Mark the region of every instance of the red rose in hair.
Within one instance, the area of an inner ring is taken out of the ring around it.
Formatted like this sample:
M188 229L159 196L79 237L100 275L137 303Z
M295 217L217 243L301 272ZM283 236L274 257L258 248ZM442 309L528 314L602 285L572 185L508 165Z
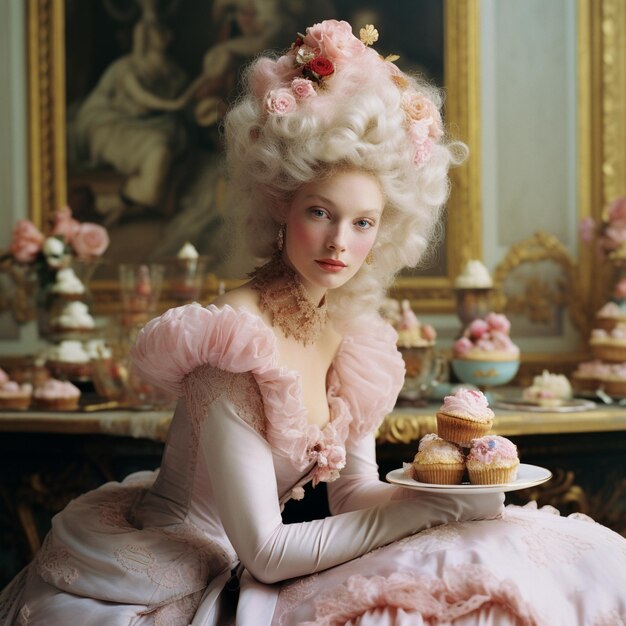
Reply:
M309 62L307 65L310 70L316 74L321 77L331 75L334 71L334 66L332 62L323 56L319 56Z

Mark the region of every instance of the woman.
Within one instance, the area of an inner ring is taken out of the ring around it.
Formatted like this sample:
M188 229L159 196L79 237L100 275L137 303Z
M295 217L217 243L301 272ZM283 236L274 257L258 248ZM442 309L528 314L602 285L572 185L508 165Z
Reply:
M405 265L414 265L423 253L447 194L447 168L456 158L443 140L436 94L404 74L368 47L377 35L370 26L356 40L348 24L330 21L310 27L285 56L257 60L248 73L249 91L227 118L226 135L231 175L241 192L239 207L252 256L266 260L244 286L224 295L207 308L191 305L172 310L145 326L132 352L135 364L145 377L180 396L158 476L143 474L104 486L77 499L57 518L37 559L3 592L3 623L128 625L161 624L239 624L571 624L618 623L626 614L623 580L626 562L626 541L607 529L582 519L564 519L543 511L503 508L501 494L451 497L405 490L379 482L374 456L374 430L394 404L404 373L394 334L374 312L395 272ZM306 482L327 482L331 517L299 524L282 524L281 507L289 498L301 498Z

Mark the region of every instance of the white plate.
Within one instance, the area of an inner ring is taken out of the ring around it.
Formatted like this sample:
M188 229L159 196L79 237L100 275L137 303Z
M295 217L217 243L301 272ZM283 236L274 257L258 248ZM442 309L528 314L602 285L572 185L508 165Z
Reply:
M524 489L535 486L547 481L552 477L552 473L547 469L539 466L527 464L520 464L517 473L517 479L509 483L493 485L477 485L466 483L455 485L429 484L417 481L405 475L402 468L393 470L386 475L387 481L393 484L414 490L425 491L433 493L462 494L481 494L513 491Z
M543 413L550 412L566 413L586 411L596 408L596 403L590 400L578 398L574 398L566 401L562 404L558 406L543 406L520 399L496 399L492 406L495 408L517 411L539 412Z

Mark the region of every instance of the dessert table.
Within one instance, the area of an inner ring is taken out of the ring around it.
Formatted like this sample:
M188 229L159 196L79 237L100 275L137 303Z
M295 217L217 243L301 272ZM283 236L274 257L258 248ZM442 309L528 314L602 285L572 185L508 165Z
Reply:
M30 559L48 528L52 515L64 507L71 498L109 480L119 480L132 471L157 469L173 410L150 410L106 409L106 405L96 405L77 412L0 412L0 586ZM532 499L557 507L563 514L582 512L626 536L626 408L618 405L596 405L594 409L569 413L495 409L494 432L512 439L517 444L522 462L548 467L554 477L542 486L506 495L508 502L522 504ZM377 434L377 453L381 476L413 459L420 437L436 430L437 402L419 406L397 406L380 427Z

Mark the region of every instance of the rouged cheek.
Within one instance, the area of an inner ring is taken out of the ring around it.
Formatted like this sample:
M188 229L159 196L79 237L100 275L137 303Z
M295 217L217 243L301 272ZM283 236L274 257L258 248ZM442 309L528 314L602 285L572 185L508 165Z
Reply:
M367 255L372 247L375 241L375 235L370 237L368 236L364 236L354 237L351 242L351 249L352 253L355 257L364 259Z
M319 228L315 228L303 222L293 220L295 221L289 224L288 228L293 242L296 243L300 246L320 244L318 243L323 240L323 234Z

